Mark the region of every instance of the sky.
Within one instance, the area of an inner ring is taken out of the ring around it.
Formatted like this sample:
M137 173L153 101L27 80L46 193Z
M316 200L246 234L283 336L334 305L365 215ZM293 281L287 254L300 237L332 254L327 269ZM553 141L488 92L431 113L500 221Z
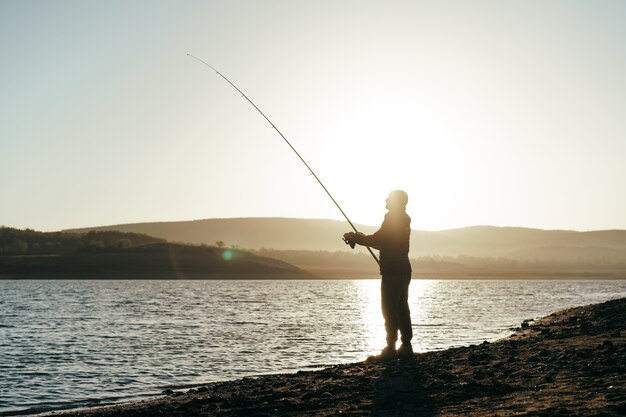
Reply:
M626 229L626 1L322 1L35 1L0 0L0 225L48 231L125 223L239 217L289 217L342 219L340 212L277 133L235 90L205 66L185 55L191 52L220 70L245 92L291 141L355 223L378 225L385 213L384 200L391 189L404 189L408 194L413 229L438 230L475 225L515 226L575 230Z

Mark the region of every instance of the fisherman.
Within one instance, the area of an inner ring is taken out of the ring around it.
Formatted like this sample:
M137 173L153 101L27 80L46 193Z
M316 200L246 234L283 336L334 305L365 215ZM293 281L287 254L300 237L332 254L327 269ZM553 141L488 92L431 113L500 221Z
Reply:
M408 200L408 194L400 189L391 192L386 200L386 207L388 211L379 230L371 235L351 232L344 234L344 241L353 248L356 244L373 248L379 250L380 255L381 293L381 299L382 313L385 321L386 337L387 345L379 355L369 358L371 360L390 360L399 357L412 357L413 351L411 343L412 335L412 329L408 299L408 290L411 278L411 266L408 257L411 219L405 211ZM398 338L398 330L401 334L401 347L396 351L396 342Z

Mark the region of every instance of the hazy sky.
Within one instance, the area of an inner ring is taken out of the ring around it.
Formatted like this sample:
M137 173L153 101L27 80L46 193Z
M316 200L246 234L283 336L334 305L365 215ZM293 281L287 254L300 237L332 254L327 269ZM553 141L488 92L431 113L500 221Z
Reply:
M297 1L0 1L0 225L45 230L120 223L250 216L341 218L338 211L281 138L234 90L207 68L185 56L188 51L213 64L248 94L289 138L356 223L380 224L388 191L399 187L409 192L413 228L429 230L483 224L588 230L626 227L626 3L622 1Z

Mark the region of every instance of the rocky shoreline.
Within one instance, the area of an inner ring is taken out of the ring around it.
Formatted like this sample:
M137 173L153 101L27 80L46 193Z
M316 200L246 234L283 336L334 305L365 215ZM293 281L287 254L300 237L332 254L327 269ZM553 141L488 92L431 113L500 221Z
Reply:
M323 416L339 415L498 416L528 415L539 416L601 416L626 415L626 298L561 311L536 321L526 321L509 337L496 342L418 354L411 359L380 363L357 363L331 366L322 370L265 376L211 384L181 392L169 391L165 397L79 410L59 411L47 414L78 417L167 416L296 416L300 415Z

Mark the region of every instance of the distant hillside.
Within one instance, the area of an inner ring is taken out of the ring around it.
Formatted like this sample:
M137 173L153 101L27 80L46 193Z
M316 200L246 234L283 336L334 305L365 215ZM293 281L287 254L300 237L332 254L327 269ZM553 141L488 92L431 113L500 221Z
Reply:
M279 218L234 218L232 219L213 219L189 221L127 224L68 230L68 232L85 232L95 230L111 230L147 234L172 241L196 244L213 244L217 241L222 241L229 245L234 245L249 249L258 249L265 247L281 249L339 250L347 248L340 237L351 228L344 222L329 220ZM376 231L375 227L358 225L364 232L369 233Z
M166 242L162 239L140 234L109 231L93 231L83 234L59 233L45 233L28 230L0 228L0 278L40 278L131 279L138 278L161 279L183 279L242 278L258 279L263 278L312 278L313 275L284 261L266 258L244 251L212 246L193 246Z
M582 258L610 262L620 262L626 260L626 230L616 230L581 232L558 230L547 230L510 227L476 226L442 231L412 231L410 257L417 258L427 256L464 256L498 258L503 257L516 260L551 259L576 262ZM112 230L147 234L172 241L200 244L213 244L217 241L249 249L272 248L278 250L349 251L341 239L342 234L350 229L346 222L330 220L279 218L235 218L231 219L213 219L190 221L129 224L70 230L75 233L96 230ZM377 230L377 226L356 225L360 230L368 234Z
M70 254L80 251L87 251L103 249L121 249L158 242L164 242L164 239L137 233L113 231L92 231L85 233L40 232L29 229L23 230L12 228L0 227L0 256L5 255L53 255Z

